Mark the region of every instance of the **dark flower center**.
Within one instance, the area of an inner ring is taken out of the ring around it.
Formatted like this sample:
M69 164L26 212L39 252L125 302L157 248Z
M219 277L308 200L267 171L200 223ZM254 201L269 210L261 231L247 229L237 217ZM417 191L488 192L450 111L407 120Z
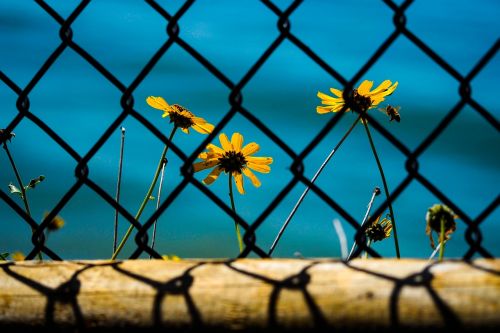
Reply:
M175 126L181 128L186 129L190 127L194 124L192 120L192 115L188 110L181 106L177 104L173 104L175 105L170 106L175 110L169 114L171 124L173 122ZM183 113L183 111L189 115L189 116L180 113Z
M368 228L367 227L366 233L367 237L372 241L374 242L383 240L383 239L387 238L387 234L385 228L380 224L373 224L373 225Z
M219 166L224 172L229 173L235 172L240 173L242 169L246 164L247 162L244 156L241 152L230 151L226 151L223 156L219 158Z
M352 99L348 101L349 105L349 109L350 108L359 112L363 113L365 112L371 107L372 103L371 99L358 93L357 89L353 89Z

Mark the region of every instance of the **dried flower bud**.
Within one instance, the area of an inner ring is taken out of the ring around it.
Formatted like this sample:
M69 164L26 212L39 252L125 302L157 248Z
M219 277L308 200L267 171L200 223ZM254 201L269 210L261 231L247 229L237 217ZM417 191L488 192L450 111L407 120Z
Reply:
M445 240L449 239L449 237L456 229L456 224L455 219L459 217L447 206L443 204L436 204L429 208L426 214L426 234L429 236L432 248L436 247L435 246L432 234L432 230L439 234L441 231L441 223L444 222L444 232Z

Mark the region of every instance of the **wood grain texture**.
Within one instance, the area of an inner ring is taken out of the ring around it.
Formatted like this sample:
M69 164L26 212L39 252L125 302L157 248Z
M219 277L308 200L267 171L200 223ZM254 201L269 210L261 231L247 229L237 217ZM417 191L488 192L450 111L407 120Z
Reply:
M478 329L500 328L500 260L478 260L468 263L456 261L429 264L423 260L393 260L383 259L355 260L349 263L331 260L244 259L233 261L207 261L189 260L170 262L160 260L56 262L0 262L0 327L33 326L50 326L88 328L168 328L225 329L234 330L258 328L262 330L329 328L360 329L372 328L387 329L393 328Z

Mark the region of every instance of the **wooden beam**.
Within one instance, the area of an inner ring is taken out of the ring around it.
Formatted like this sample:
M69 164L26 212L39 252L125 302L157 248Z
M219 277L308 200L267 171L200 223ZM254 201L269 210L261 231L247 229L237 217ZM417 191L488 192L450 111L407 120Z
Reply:
M233 261L211 261L185 260L177 262L156 260L44 262L0 262L0 327L13 329L48 326L87 329L95 328L161 329L232 330L255 329L264 330L329 328L361 330L366 329L436 329L450 330L500 329L500 260L450 261L429 264L424 260L401 260L381 259L355 260L349 263L332 260L260 259L244 259Z

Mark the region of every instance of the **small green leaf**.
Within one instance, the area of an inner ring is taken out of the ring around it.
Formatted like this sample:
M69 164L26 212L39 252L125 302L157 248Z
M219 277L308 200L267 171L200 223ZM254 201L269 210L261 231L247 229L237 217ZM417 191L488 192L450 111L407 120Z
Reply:
M16 186L11 183L8 186L11 194L13 194L17 195L22 198L23 198L23 194L22 194L21 190L19 190Z
M44 180L45 180L45 176L44 175L40 175L40 176L34 179L30 180L29 184L24 187L25 189L26 190L33 189L40 183Z
M5 253L7 252L3 253L0 253L0 260L8 260L9 253Z

